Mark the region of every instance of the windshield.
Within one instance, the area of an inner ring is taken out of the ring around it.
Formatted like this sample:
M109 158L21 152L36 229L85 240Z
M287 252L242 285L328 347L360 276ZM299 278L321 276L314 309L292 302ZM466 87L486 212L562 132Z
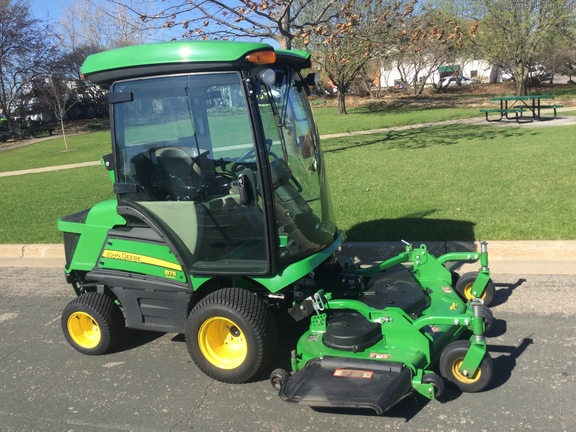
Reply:
M274 84L263 85L259 99L259 108L268 149L272 185L274 192L274 202L280 242L280 257L282 262L290 262L319 250L328 245L334 240L336 229L324 169L317 131L306 93L307 86L299 73L287 68L275 70L276 78Z

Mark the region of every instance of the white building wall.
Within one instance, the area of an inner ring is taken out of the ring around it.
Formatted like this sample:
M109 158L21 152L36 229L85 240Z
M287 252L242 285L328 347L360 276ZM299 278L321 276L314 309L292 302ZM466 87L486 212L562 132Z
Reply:
M472 61L465 62L461 61L452 63L450 64L460 64L462 75L468 78L478 79L483 82L489 82L492 65L484 60L470 60ZM380 86L390 88L394 86L394 82L401 79L400 71L391 63L384 63L380 69ZM436 71L431 74L427 82L428 86L439 82L440 78L440 74ZM422 76L426 75L426 71L425 69L421 75Z

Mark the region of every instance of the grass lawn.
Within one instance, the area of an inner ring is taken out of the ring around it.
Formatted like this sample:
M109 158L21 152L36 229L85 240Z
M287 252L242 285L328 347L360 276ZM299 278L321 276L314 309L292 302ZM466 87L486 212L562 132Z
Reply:
M576 164L576 150L573 145L576 126L523 129L512 127L451 125L327 140L323 142L333 202L340 228L346 230L349 241L406 240L413 241L485 239L489 240L576 239L576 224L572 221L576 210L573 187L573 168ZM107 171L99 166L46 173L0 178L0 216L3 222L0 232L0 243L59 243L61 239L56 227L57 217L81 210L113 195ZM72 151L64 152L63 139L57 138L34 145L0 153L0 172L37 167L97 160L110 150L108 131L70 137L69 144ZM478 110L454 110L450 109L373 111L354 108L348 116L336 116L332 107L314 110L322 134L430 122L478 115Z
M104 199L113 197L113 189L106 170L102 167L96 166L43 173L31 174L8 177L0 177L0 200L3 204L0 208L0 218L3 222L0 226L0 243L58 243L62 241L56 226L56 220L61 216L79 211L89 207Z
M333 201L339 226L347 232L349 240L361 241L376 240L485 240L576 239L576 203L572 173L576 162L576 150L574 143L575 126L527 129L481 126L453 125L393 132L388 134L341 138L323 141Z
M69 150L65 148L63 137L58 137L41 142L37 144L13 149L0 152L0 172L13 171L34 168L63 165L67 164L92 161L98 161L103 155L111 152L110 135L110 131L103 131L70 136L67 139Z

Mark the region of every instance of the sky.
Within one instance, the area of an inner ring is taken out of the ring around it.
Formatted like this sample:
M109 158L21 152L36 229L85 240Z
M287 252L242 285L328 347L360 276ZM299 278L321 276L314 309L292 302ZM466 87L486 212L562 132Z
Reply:
M70 4L72 0L30 0L30 9L33 16L37 19L44 20L48 19L50 22L58 20L62 15L62 8Z

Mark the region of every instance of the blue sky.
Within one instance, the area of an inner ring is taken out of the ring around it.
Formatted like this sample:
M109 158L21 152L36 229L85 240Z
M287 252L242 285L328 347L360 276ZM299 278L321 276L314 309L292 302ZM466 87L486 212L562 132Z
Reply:
M62 7L65 7L70 4L72 0L30 0L30 10L35 19L46 20L47 18L51 21L57 20L61 17L62 13Z

